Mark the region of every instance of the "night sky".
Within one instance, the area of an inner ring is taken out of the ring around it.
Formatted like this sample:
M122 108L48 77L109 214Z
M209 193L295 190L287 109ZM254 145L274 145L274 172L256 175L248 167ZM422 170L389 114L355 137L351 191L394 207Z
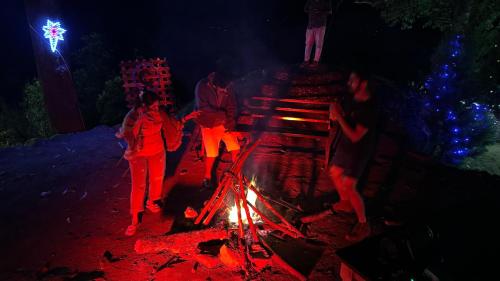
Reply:
M71 64L73 52L81 47L81 37L92 32L103 34L113 54L117 73L119 61L141 57L165 57L169 61L178 91L190 98L196 81L211 71L217 58L228 54L237 58L240 73L274 65L299 63L303 58L304 36L307 18L303 10L304 1L275 0L157 1L81 1L59 1L63 26L67 29L64 56ZM349 66L360 63L368 65L377 73L401 82L414 78L429 67L429 56L439 41L435 32L418 30L401 32L397 27L387 27L379 17L378 12L366 5L355 5L345 0L330 23L323 52L323 60L334 66ZM21 101L23 84L36 76L35 66L23 2L10 0L2 4L1 17L4 37L2 51L1 97L12 105Z

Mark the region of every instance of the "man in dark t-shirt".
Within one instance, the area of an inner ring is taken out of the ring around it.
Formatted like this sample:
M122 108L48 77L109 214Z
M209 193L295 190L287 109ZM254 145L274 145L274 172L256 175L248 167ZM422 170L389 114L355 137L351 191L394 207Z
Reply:
M375 95L367 88L368 80L361 74L356 72L352 72L349 78L348 87L352 94L347 102L343 105L336 103L331 105L330 112L330 119L338 123L339 129L330 147L331 155L327 155L329 162L329 174L335 184L341 200L333 205L333 210L337 212L355 212L359 221L354 227L351 233L346 236L346 240L358 241L367 237L370 233L370 228L366 218L364 201L357 189L357 184L359 179L365 170L374 150L376 139L376 135L375 131L378 118L378 107Z

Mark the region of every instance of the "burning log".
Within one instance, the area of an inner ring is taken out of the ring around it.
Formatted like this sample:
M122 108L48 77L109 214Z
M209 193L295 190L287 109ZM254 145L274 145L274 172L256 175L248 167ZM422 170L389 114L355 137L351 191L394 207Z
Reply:
M134 247L135 251L140 254L149 253L154 253L166 250L176 254L189 255L196 255L199 251L197 247L200 242L219 239L219 240L228 239L229 235L226 229L208 228L206 229L184 233L179 233L166 236L156 236L137 240Z

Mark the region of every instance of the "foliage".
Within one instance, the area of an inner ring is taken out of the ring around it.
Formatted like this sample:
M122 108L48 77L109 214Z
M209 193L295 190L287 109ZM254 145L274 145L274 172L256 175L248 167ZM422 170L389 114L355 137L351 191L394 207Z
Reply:
M54 131L52 129L50 125L50 121L45 106L43 98L43 94L40 82L36 78L32 81L25 84L24 90L24 94L22 103L22 107L24 115L29 124L30 135L37 137L47 137L53 135Z
M423 151L434 154L441 161L458 165L465 157L475 155L483 150L486 144L496 141L498 134L498 122L494 115L500 111L499 103L500 79L500 50L497 45L500 40L500 0L373 0L368 2L381 11L382 18L391 25L399 25L403 30L417 27L437 29L443 33L443 41L436 50L433 59L434 70L408 94L405 106L404 120L416 147Z
M400 25L403 30L418 27L431 28L440 30L446 37L453 34L462 34L464 38L464 59L460 71L464 74L462 77L464 90L478 101L483 102L495 107L498 115L500 100L499 96L500 88L500 49L498 45L500 41L500 1L496 0L407 0L403 1L397 0L374 0L370 3L380 10L385 21L392 25ZM437 61L441 60L439 53L436 53Z
M122 82L121 77L117 76L105 82L104 90L101 95L99 95L97 102L97 109L100 116L100 123L108 125L114 125L120 123L123 118L127 112L126 104L122 86Z
M19 109L13 108L7 104L2 100L0 100L0 147L6 147L20 144L27 140L30 137L27 132L27 122Z
M103 91L106 81L114 76L112 63L112 55L102 36L95 33L82 37L83 47L76 52L73 57L75 68L73 72L73 78L77 92L80 108L86 124L88 128L97 125L100 119L96 106L98 98Z
M477 154L483 150L485 145L494 141L498 124L491 108L481 103L462 86L464 83L462 79L463 72L459 71L459 67L463 62L462 36L456 35L446 46L447 56L439 56L443 60L435 64L433 72L422 83L417 85L410 93L405 108L406 112L417 112L409 118L405 119L411 139L420 139L425 128L427 138L422 143L413 143L422 150L435 156L442 162L453 164L460 164L465 157ZM411 125L415 123L420 124L420 128Z

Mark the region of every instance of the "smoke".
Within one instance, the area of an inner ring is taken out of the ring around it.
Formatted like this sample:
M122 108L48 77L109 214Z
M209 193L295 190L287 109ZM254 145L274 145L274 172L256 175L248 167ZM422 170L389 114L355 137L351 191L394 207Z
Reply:
M231 67L235 77L242 77L251 72L259 69L274 68L283 64L296 62L301 60L303 47L303 33L305 28L302 7L303 3L293 4L283 0L267 1L260 0L256 1L247 0L237 1L224 0L214 1L192 1L163 2L156 4L162 15L152 43L155 52L160 56L166 57L174 77L174 92L178 95L177 89L182 89L182 99L189 100L193 98L194 87L198 80L205 77L216 68L216 61L222 57L231 57L233 62Z

